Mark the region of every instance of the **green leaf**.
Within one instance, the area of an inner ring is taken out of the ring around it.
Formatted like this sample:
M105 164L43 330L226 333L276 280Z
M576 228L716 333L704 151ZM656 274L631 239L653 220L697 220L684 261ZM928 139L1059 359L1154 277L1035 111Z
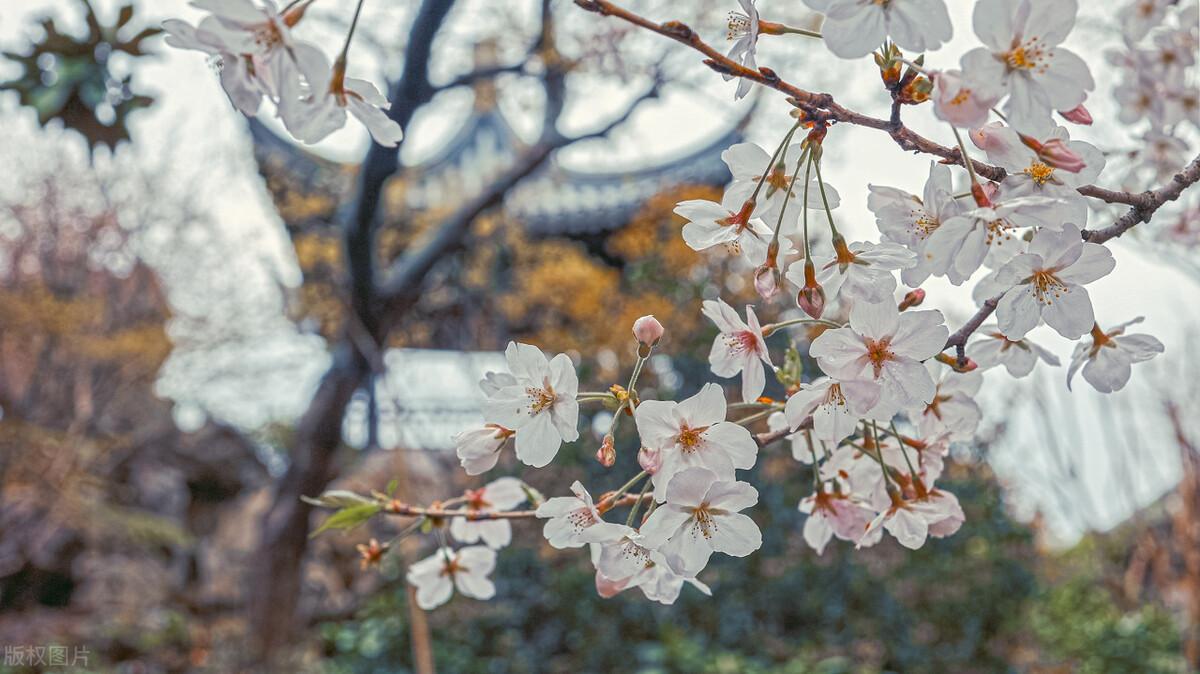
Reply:
M302 501L314 506L339 509L374 503L371 499L347 490L328 490L316 498L301 496Z
M387 485L385 492L389 497L394 495L398 486L398 480L394 477Z
M330 530L346 530L354 528L367 521L381 510L381 506L374 503L364 503L339 510L326 519L318 529L311 534L310 538L315 537L325 531Z

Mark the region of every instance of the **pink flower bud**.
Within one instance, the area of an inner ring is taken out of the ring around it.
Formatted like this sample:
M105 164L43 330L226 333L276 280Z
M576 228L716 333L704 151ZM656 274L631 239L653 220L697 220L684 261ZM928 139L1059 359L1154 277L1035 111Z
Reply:
M652 475L656 473L661 468L663 460L662 454L660 450L643 447L639 450L638 457L638 463L646 472Z
M1084 125L1092 125L1093 119L1086 107L1082 103L1070 111L1059 111L1059 114L1065 119L1074 123Z
M804 268L805 284L797 294L797 304L806 314L815 319L820 318L824 309L826 298L823 288L815 279L815 268L811 260L806 260Z
M780 280L780 270L774 266L762 265L757 268L754 275L754 286L759 295L765 300L769 300L779 292Z
M648 315L638 318L633 325L633 333L638 342L643 345L652 347L658 343L664 334L665 330L659 321L657 321L653 315Z
M922 304L926 296L926 294L924 290L918 288L906 294L898 306L899 310L902 311Z
M1060 139L1053 139L1042 144L1038 152L1038 157L1048 165L1070 172L1077 173L1085 168L1086 164L1082 157L1069 148L1068 143Z
M610 434L604 436L601 447L597 451L596 458L599 463L606 468L611 467L615 464L616 457L613 436Z

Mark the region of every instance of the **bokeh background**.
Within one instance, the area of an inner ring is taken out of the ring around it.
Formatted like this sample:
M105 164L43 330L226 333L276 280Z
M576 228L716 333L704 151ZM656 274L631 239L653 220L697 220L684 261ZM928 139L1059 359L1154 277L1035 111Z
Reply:
M683 198L716 198L728 177L719 152L746 139L772 148L792 122L780 96L758 91L743 100L685 49L576 9L568 2L367 2L349 70L397 93L410 114L397 173L378 179L380 156L354 122L315 148L294 145L268 109L251 121L231 109L205 56L168 49L155 29L164 18L199 19L183 0L0 2L0 249L0 648L0 671L71 671L71 667L15 663L12 648L68 646L88 653L76 671L131 672L683 672L1180 672L1200 669L1200 458L1197 454L1197 202L1194 194L1111 245L1119 267L1092 288L1102 326L1139 316L1168 349L1112 397L1066 387L1064 369L1044 366L1021 382L988 372L979 442L955 448L946 483L962 500L968 522L958 534L910 553L889 541L862 552L834 544L818 557L803 542L797 505L811 478L782 448L766 451L748 478L764 495L753 516L765 533L764 549L747 559L716 558L704 574L712 599L686 588L676 606L651 604L635 592L600 600L585 553L549 549L534 522L519 523L495 574L497 597L486 604L460 597L428 615L410 603L403 569L434 546L419 533L396 541L378 569L360 570L355 544L396 538L406 522L379 521L310 539L324 517L298 500L330 488L380 490L394 479L404 500L424 504L484 484L459 470L450 436L479 422L477 381L511 338L572 355L588 391L625 381L634 356L628 326L650 312L667 327L667 338L643 378L642 397L684 397L711 378L705 357L715 331L698 313L701 299L756 302L746 265L720 250L697 254L683 244L672 208ZM839 220L851 239L876 237L866 200L868 182L920 192L929 159L905 154L876 132L835 127L826 142L826 176L843 194ZM1115 122L1112 89L1121 74L1103 56L1122 41L1110 6L1085 6L1068 45L1089 59L1099 87L1088 103L1098 123L1076 134L1107 151L1103 186L1146 189L1137 131ZM889 101L869 60L838 62L817 42L794 36L762 40L760 62L864 112L885 115ZM631 423L622 428L616 468L604 469L592 458L609 419L599 411L549 469L525 472L509 455L489 477L516 474L551 496L579 478L596 493L618 486L635 468ZM720 45L731 3L631 2L645 16L682 19ZM299 31L331 53L341 45L354 2L316 0ZM385 301L389 277L450 222L462 222L467 235ZM951 3L956 39L930 61L948 67L972 44L969 3ZM929 283L929 302L958 324L974 310L967 291ZM765 16L799 26L816 26L801 3L760 2ZM923 134L949 141L926 108L909 109L905 120ZM549 126L570 139L617 123L610 133L545 152ZM1046 330L1033 335L1066 362L1072 346ZM769 321L790 311L786 296L759 308Z

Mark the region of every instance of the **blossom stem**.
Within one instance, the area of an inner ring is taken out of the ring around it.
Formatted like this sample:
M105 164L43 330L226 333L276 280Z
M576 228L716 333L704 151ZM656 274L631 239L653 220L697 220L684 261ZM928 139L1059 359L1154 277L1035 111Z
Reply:
M820 167L820 161L814 157L812 163L816 170L817 180L824 208L831 231L831 235L833 239L837 240L840 236L833 219L826 192Z
M727 410L757 409L761 409L765 407L772 407L772 403L752 402L740 402L736 403L731 403L727 405Z
M929 75L929 73L924 67L909 60L904 58L897 58L895 59L915 70L920 73L925 75Z
M817 457L812 439L811 430L806 429L804 433L807 446L813 461L812 465L813 475L814 490L820 490L819 467L819 462Z
M891 433L896 439L898 443L898 447L902 455L903 455L911 477L915 480L917 477L917 473L908 455L903 441L896 430L894 420L891 420ZM873 431L878 437L878 428L875 421L871 420Z
M806 146L797 162L791 178L788 183L788 190L784 197L780 212L771 242L772 246L778 242L782 225L786 212L787 206L792 196L792 192L794 184L799 172L801 165L810 154L810 147Z
M979 184L978 178L974 169L973 162L968 154L963 141L956 127L952 123L951 128L955 137L961 156L962 162L968 172L972 186L972 195L974 195L974 190Z
M743 425L748 425L767 416L778 410L774 405L769 408L761 411L738 420L734 422Z
M340 70L344 73L352 38L355 32L361 12L365 0L359 0L354 13L344 45L335 63L335 71Z
M627 517L626 526L632 527L641 504L652 485L652 480L647 480L643 485L638 497L634 502Z
M648 359L653 350L652 346L647 349L647 354L643 356L640 349L638 350L637 359L627 386L626 387L626 397L622 400L615 411L608 431L608 435L613 435L618 425L621 414L626 408L632 406L635 394L635 386L645 363Z
M820 32L789 26L782 24L776 24L779 26L778 33L773 32L768 34L796 34L817 39L823 39L823 36Z
M627 482L610 495L605 498L600 502L603 504L610 504L614 503L623 495L627 492L641 479L650 475L644 470L642 470Z
M811 249L808 226L808 204L809 188L811 180L811 171L814 160L812 153L810 153L806 165L806 171L803 195L803 206L802 210L803 226L804 243L805 263L809 262L811 258Z

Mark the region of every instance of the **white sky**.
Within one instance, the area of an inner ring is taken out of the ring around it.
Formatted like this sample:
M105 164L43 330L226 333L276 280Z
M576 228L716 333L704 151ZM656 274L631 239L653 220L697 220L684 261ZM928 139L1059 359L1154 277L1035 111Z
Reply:
M1036 379L1067 418L1055 420L1062 443L1081 466L1093 504L1072 513L1046 496L1038 481L1054 473L1045 465L1044 444L1034 407L1012 407L1007 402L1011 391L1023 401L1033 400L1034 381L1027 380L1010 389L1007 375L990 372L984 398L997 402L984 413L1008 416L1010 434L994 460L1000 474L1017 487L1018 503L1029 509L1035 502L1049 511L1056 531L1067 540L1083 527L1107 528L1125 517L1133 504L1150 502L1174 483L1175 448L1162 418L1162 396L1180 396L1178 371L1196 375L1200 360L1188 337L1199 323L1194 302L1200 295L1196 278L1167 265L1132 241L1118 240L1109 244L1118 262L1115 272L1089 287L1102 327L1144 314L1141 330L1160 337L1168 351L1153 367L1137 366L1130 388L1104 399L1079 379L1073 395L1065 395L1065 368L1039 368ZM255 242L247 254L261 259L261 283L276 277L294 285L298 276L286 237L255 172L244 123L227 102L202 54L162 48L135 72L136 87L159 97L154 109L139 114L133 128L140 152L173 152L181 165L220 170L219 191L210 199L215 219L232 236ZM573 150L566 160L573 165L629 167L674 155L724 130L751 101L733 102L733 85L708 72L699 78L704 87L688 92L676 91L648 107L609 140ZM283 334L260 346L288 363L269 384L248 388L242 380L208 382L202 390L167 372L161 387L165 395L197 401L226 418L248 425L292 417L301 410L327 361L320 343ZM844 200L837 217L848 238L877 238L873 216L866 209L867 183L892 185L920 194L929 161L900 151L880 132L840 125L832 130L826 143L826 179L837 186ZM816 64L807 75L781 71L788 80L832 90L845 105L885 118L889 107L869 57L850 63L838 61L818 42L795 36L763 39L759 63L776 64L783 50L799 50L803 62ZM1102 65L1102 50L1117 43L1116 33L1098 29L1112 19L1113 3L1097 3L1084 7L1079 27L1066 44L1090 61L1099 86L1088 101L1100 128L1072 128L1073 135L1106 148L1129 147L1132 142L1104 119L1111 119L1114 70ZM0 47L17 50L34 30L29 19L45 15L72 18L75 4L67 0L0 3ZM433 152L458 121L453 99L433 113L418 118L407 132L405 156L411 159ZM575 105L567 124L574 130L587 129L620 108L638 86L595 86L585 105ZM971 3L949 0L956 33L950 45L928 56L930 67L953 67L963 52L976 44L970 26ZM772 147L791 121L781 96L768 93L755 127L751 139ZM930 306L942 309L954 327L974 310L968 291L933 281L926 285ZM366 151L366 133L352 123L316 148L326 156L354 162ZM401 28L412 3L368 2L364 25ZM905 121L915 130L948 145L954 142L949 130L924 107L905 109ZM200 14L181 0L142 2L156 18L179 17L195 22ZM0 96L0 118L10 121L17 134L32 132L32 115L17 109L12 96ZM1030 335L1068 362L1072 345L1043 326ZM758 3L765 17L796 18L799 4L767 0ZM366 49L351 68L382 83ZM333 53L342 40L334 31L307 35ZM1128 457L1131 482L1113 482L1116 456ZM512 5L515 23L533 21L533 2ZM316 6L327 12L353 7L351 0L321 0ZM1109 186L1116 180L1108 170L1097 182ZM1116 419L1116 430L1099 421L1107 414ZM96 4L110 12L117 3L103 0ZM1133 492L1126 500L1114 491ZM711 30L714 43L724 36Z

